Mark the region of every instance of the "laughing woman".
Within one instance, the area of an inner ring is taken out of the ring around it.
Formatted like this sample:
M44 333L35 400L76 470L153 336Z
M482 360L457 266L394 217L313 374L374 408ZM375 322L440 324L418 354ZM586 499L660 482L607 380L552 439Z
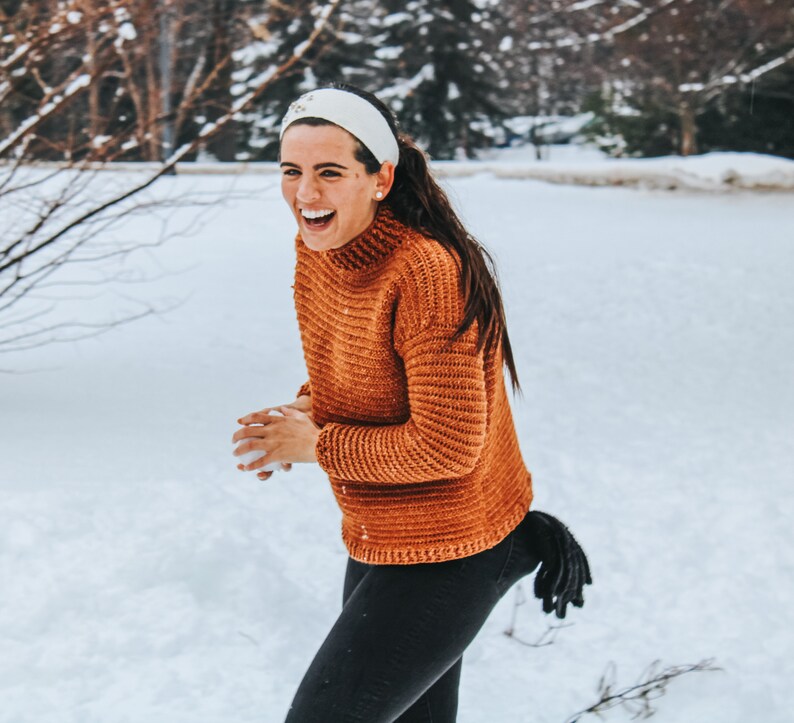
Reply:
M581 607L583 586L591 582L586 557L570 533L555 517L529 510L532 498L531 478L520 453L504 379L505 366L515 389L519 387L500 294L487 253L462 225L416 144L399 130L392 112L372 95L341 85L308 92L293 103L282 122L280 154L283 195L298 223L294 297L309 379L292 403L245 415L235 436L238 454L267 449L266 456L240 469L262 469L265 465L315 461L326 471L342 513L342 537L349 553L341 613L302 680L287 716L289 723L455 721L462 655L508 587L540 566L534 585L545 611L564 616L568 603Z

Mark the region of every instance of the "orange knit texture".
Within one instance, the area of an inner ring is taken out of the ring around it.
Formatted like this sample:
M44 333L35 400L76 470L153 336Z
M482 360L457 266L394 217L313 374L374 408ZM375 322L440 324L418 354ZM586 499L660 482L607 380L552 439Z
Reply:
M476 352L476 324L456 342L449 342L464 314L456 261L440 244L397 222L384 204L368 230L338 249L316 252L308 249L298 236L294 296L309 381L300 391L311 394L315 422L322 428L316 448L318 462L327 473L342 514L342 538L352 558L371 564L405 564L442 561L468 556L496 545L521 521L532 500L531 477L522 460L505 385L501 348Z

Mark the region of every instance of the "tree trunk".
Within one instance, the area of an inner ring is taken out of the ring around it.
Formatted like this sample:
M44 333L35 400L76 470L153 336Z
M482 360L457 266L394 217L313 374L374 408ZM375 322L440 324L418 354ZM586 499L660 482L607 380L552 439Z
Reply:
M161 158L164 162L169 158L174 149L173 119L171 113L172 76L174 55L173 48L173 38L171 32L171 7L165 3L161 3L159 23L159 67L161 92L160 96L162 121L161 138Z
M156 161L161 159L161 127L157 120L162 106L161 95L162 89L155 56L160 44L153 41L153 33L159 31L159 18L157 18L157 25L158 31L148 31L146 40L148 51L145 57L145 74L147 90L146 94L147 104L146 112L147 144L146 160Z
M225 114L232 103L231 87L232 83L232 63L228 61L232 48L232 44L230 35L233 15L236 11L236 0L212 0L212 34L207 50L207 68L210 72L220 64L222 67L213 82L207 97L207 120L212 123ZM207 143L207 149L218 161L234 161L236 154L236 123L231 121Z
M679 117L681 126L680 145L680 154L683 156L693 155L697 153L696 129L696 123L694 111L691 105L684 101L679 104Z

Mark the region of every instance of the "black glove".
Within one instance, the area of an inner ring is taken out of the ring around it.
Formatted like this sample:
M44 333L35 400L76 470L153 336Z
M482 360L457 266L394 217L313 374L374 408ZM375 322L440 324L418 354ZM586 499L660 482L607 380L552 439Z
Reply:
M548 613L555 611L558 618L565 618L566 606L570 603L577 607L582 607L584 603L583 588L585 584L593 584L588 561L584 552L569 530L556 518L543 512L531 511L526 518L533 546L541 560L541 565L534 582L534 595L543 601L543 612Z

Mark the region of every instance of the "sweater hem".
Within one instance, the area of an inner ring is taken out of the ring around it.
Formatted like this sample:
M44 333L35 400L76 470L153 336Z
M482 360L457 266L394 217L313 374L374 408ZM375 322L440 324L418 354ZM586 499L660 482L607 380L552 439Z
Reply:
M512 513L503 523L488 534L471 539L464 539L431 547L418 543L411 545L405 544L385 550L374 546L362 540L350 540L343 529L342 535L343 541L351 558L362 563L376 565L404 565L443 562L468 557L496 546L516 528L526 515L531 505L533 495L530 488L527 494L515 508Z

